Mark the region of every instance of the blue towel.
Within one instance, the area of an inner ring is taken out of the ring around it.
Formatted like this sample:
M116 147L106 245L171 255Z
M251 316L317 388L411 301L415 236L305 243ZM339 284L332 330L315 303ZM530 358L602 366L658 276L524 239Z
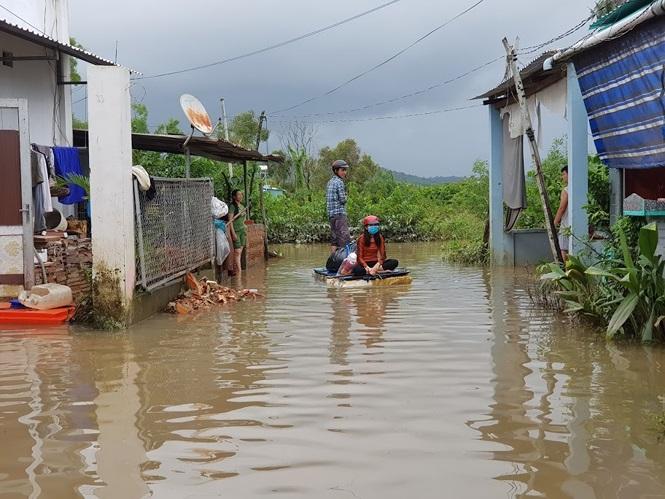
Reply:
M82 174L78 149L71 147L53 147L53 151L55 162L55 167L56 175L65 178L70 174ZM70 194L59 198L60 202L67 205L78 203L82 201L85 195L84 189L77 185L69 184Z

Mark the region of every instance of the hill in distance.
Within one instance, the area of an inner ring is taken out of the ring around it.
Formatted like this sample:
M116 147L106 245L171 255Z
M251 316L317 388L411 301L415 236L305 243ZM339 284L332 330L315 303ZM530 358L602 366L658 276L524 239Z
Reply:
M465 177L451 176L422 177L392 170L385 170L393 175L394 179L399 182L403 182L418 185L433 185L447 183L452 183L462 181Z

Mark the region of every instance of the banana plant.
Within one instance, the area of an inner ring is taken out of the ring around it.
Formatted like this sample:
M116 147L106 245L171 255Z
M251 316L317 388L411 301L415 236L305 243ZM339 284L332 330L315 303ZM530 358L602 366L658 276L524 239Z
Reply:
M640 228L637 255L634 257L624 232L619 228L620 247L622 258L603 261L596 265L587 267L577 258L570 256L563 270L556 264L547 264L547 272L540 279L553 282L559 288L556 292L567 305L566 311L570 313L578 313L596 318L607 325L606 336L611 339L621 333L626 337L637 337L644 342L651 342L658 336L663 336L665 322L665 261L656 252L658 241L657 226L653 223Z

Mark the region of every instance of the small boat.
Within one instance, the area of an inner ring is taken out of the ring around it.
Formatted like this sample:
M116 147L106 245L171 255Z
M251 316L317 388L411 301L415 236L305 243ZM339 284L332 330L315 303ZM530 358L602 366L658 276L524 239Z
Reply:
M48 325L59 325L71 320L74 315L75 309L74 305L66 307L61 307L48 310L39 310L27 308L18 308L0 309L0 328L5 324Z
M327 286L344 288L351 287L390 286L410 284L412 280L409 270L402 268L398 268L392 271L382 271L373 276L368 275L364 276L355 276L351 275L341 276L329 271L325 268L314 268L314 273L318 279L325 281Z

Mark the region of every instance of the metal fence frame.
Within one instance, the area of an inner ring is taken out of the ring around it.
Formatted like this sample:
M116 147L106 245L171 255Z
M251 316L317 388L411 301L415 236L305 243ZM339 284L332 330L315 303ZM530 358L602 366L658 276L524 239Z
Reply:
M148 292L180 277L188 272L213 261L214 255L214 243L210 204L213 193L212 179L200 178L193 179L152 177L156 192L153 200L148 200L147 196L139 191L138 184L134 179L134 194L136 249L136 266L137 284Z

